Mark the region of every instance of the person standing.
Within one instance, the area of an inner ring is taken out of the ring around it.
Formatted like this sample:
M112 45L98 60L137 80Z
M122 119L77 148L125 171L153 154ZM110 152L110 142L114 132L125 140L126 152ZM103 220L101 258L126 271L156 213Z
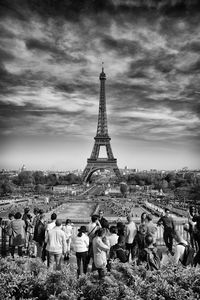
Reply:
M163 225L164 228L163 237L165 244L168 250L171 254L172 255L174 255L174 253L172 249L173 245L173 237L175 230L175 224L173 219L169 214L170 212L168 208L165 208L165 215L160 218L157 223L158 226Z
M141 259L142 254L143 256L143 251L146 246L145 242L145 238L147 233L147 228L146 224L140 224L140 225L137 232L133 242L132 249L132 257L133 257L135 262L140 261Z
M43 252L46 252L42 254L45 256L46 254L47 258L47 266L49 266L49 258L48 251L46 249L47 241L47 237L49 230L51 230L57 225L55 225L57 217L57 214L56 213L52 213L51 216L51 222L47 224L45 234L45 242L43 248Z
M45 242L45 238L46 224L45 215L43 210L40 210L39 213L39 220L37 220L34 230L34 236L33 238L36 243L37 251L37 257L41 258L44 262L45 259L43 253L43 249Z
M25 245L25 239L26 235L25 231L26 225L24 221L24 220L20 219L22 218L22 216L20 212L17 212L15 215L13 220L9 223L8 228L8 233L10 237L10 245L11 249L10 249L12 257L14 258L15 251L15 247L18 247L18 254L19 256L23 256L23 248Z
M117 234L117 227L115 226L111 226L109 230L110 232L110 233L107 237L109 241L110 247L111 247L116 244L118 243L118 238L119 236Z
M143 225L144 224L146 224L146 220L147 214L148 213L144 212L142 213L140 219L141 217L141 222L139 223Z
M92 215L91 217L91 221L88 225L87 228L89 240L88 258L88 265L89 263L91 258L93 258L93 247L92 243L93 239L95 236L96 231L101 228L101 225L98 219L98 216L96 215Z
M106 242L106 230L103 228L101 228L96 231L96 235L93 239L93 243L92 241L93 247L93 252L94 264L97 270L98 270L99 278L100 279L101 279L105 276L105 272L107 263L107 254L110 249L109 245ZM103 241L104 239L104 243Z
M189 208L188 217L189 230L190 240L191 245L193 248L193 249L197 251L198 249L198 245L196 239L197 235L196 234L197 232L196 227L197 223L193 221L193 218L196 217L196 210L194 206L190 206Z
M133 217L130 215L128 215L127 218L128 224L126 224L125 234L126 250L128 251L128 255L129 259L133 259L132 254L133 242L135 237L137 233L137 227L134 221L133 222Z
M178 264L180 261L184 266L184 258L185 250L188 245L188 242L184 239L183 238L178 231L175 231L174 234L174 238L177 244L176 243L175 252L173 259L174 264Z
M99 210L99 221L101 225L102 228L109 228L109 224L106 218L102 217L104 216L104 211L103 210Z
M33 227L33 250L32 257L36 257L37 255L37 243L34 239L34 233L36 225L39 220L39 208L35 207L33 211L34 216L33 217L32 223Z
M73 231L73 225L74 225L70 219L67 219L65 225L64 227L63 225L63 231L65 232L67 245L67 250L66 254L64 258L64 260L68 261L70 256L71 246L72 237Z
M26 223L26 247L27 255L28 255L32 256L33 254L33 236L34 230L32 222L32 216L29 212L27 215L26 221L25 225Z
M62 257L63 253L65 256L67 249L67 247L65 234L62 229L62 221L57 219L55 223L56 226L52 229L48 231L47 236L47 240L46 238L47 243L46 250L48 251L49 259L49 268L53 270L53 266L55 260L56 266L56 270L61 270L61 265Z
M29 220L30 218L29 217L30 213L29 215L30 209L29 207L25 207L24 209L24 213L22 217L22 221L23 219L26 225L25 231L27 232L27 231L29 224Z
M9 237L9 250L11 254L11 236L9 234L9 225L11 221L15 219L14 216L14 212L13 214L12 212L8 214L8 219L9 219L7 223L6 229L6 233Z
M156 245L157 229L157 227L153 222L153 216L151 214L147 214L146 219L147 234L148 234L152 235L153 239L153 243L155 247Z
M79 277L81 272L81 262L83 266L83 273L85 274L87 273L88 259L87 261L89 242L89 238L86 234L86 228L85 226L81 226L78 230L78 234L76 238L74 239L74 243L73 245L75 253L76 251L77 267L77 277Z
M52 213L51 216L51 222L47 224L46 231L46 233L50 230L54 228L56 226L55 222L56 224L57 214L56 213Z

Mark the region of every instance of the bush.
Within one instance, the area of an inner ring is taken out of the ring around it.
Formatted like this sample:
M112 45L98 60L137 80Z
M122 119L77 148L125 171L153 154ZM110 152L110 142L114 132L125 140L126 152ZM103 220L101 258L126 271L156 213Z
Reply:
M175 267L171 264L166 265L159 271L147 271L145 265L137 266L130 265L129 263L123 264L116 261L112 263L112 268L110 273L106 276L104 280L98 280L97 273L91 273L82 276L76 280L76 266L72 265L64 265L62 271L48 272L46 266L37 259L18 259L14 262L8 258L0 260L0 299L24 300L26 299L39 300L76 300L80 299L89 300L183 300L193 300L200 299L200 269L196 269L191 267L184 268L181 266Z

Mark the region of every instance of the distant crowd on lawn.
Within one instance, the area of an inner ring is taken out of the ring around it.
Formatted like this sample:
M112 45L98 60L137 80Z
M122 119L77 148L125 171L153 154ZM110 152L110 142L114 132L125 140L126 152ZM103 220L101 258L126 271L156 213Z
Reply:
M16 247L19 256L27 255L31 257L37 257L46 262L49 269L53 270L55 265L56 270L60 270L64 263L70 263L72 253L75 253L77 264L77 277L88 272L90 265L91 271L98 271L99 279L104 278L105 274L108 274L112 267L112 261L117 259L123 263L140 264L145 263L147 270L158 270L161 266L163 257L163 253L156 243L157 232L158 226L163 226L163 238L167 249L166 253L171 260L176 264L180 263L185 266L190 265L196 267L200 262L200 215L196 212L195 207L190 207L188 214L188 222L183 228L189 232L190 242L186 241L177 230L175 222L171 216L168 208L165 209L165 214L161 215L157 223L153 223L153 215L143 212L141 216L140 224L136 225L131 214L128 214L126 223L119 221L114 225L110 225L108 221L104 216L104 212L100 210L97 215L92 215L90 223L86 226L79 226L77 236L73 235L74 225L69 218L64 225L57 217L56 213L51 213L51 222L47 222L44 211L35 207L32 215L28 206L24 210L23 216L20 212L13 214L9 213L9 221L6 228L6 232L9 237L9 244L10 254L14 260L15 258ZM176 243L173 245L174 239Z

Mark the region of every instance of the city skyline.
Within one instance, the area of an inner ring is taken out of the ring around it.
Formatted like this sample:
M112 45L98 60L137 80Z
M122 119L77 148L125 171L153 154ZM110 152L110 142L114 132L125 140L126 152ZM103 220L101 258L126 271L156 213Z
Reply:
M51 1L39 3L41 1L17 1L5 0L0 5L0 121L0 168L17 169L25 163L27 169L70 170L84 168L92 150L97 127L99 99L99 76L103 61L106 75L106 94L108 127L113 153L120 169L127 165L130 169L180 169L187 166L191 169L200 169L200 161L199 157L200 143L199 139L200 131L199 113L200 103L199 71L200 67L200 6L197 1L146 1L135 0L131 1L109 0L104 2L85 0L74 4L70 1L62 1L58 3Z

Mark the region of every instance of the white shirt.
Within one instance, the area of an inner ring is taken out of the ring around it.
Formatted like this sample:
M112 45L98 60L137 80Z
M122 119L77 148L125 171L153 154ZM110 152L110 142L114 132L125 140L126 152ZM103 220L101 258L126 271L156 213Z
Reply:
M126 243L130 244L134 242L133 241L137 232L137 228L135 223L132 220L130 223L126 225Z
M108 241L109 239L110 247L118 243L118 238L120 237L116 234L114 233L109 236L107 236Z
M47 235L50 229L51 231L56 225L55 224L56 220L55 220L53 221L52 222L47 224L47 227L45 233L45 242L47 242Z
M47 236L47 245L46 250L53 253L59 254L66 253L67 249L67 246L65 237L65 233L62 231L60 226L57 226L52 229L48 231Z
M51 223L47 224L46 232L47 231L48 231L54 228L55 226L55 222L57 221L52 221Z
M89 243L89 237L85 234L83 232L81 237L77 236L76 237L74 240L73 247L74 247L74 251L77 252L84 252L88 251Z
M91 222L90 222L87 227L89 238L91 241L95 235L95 232L101 227L95 223Z
M185 249L185 246L178 244L177 243L175 250L175 254L173 260L175 264L178 264L179 260L182 261ZM187 241L183 240L185 241L181 241L185 244L188 245Z

